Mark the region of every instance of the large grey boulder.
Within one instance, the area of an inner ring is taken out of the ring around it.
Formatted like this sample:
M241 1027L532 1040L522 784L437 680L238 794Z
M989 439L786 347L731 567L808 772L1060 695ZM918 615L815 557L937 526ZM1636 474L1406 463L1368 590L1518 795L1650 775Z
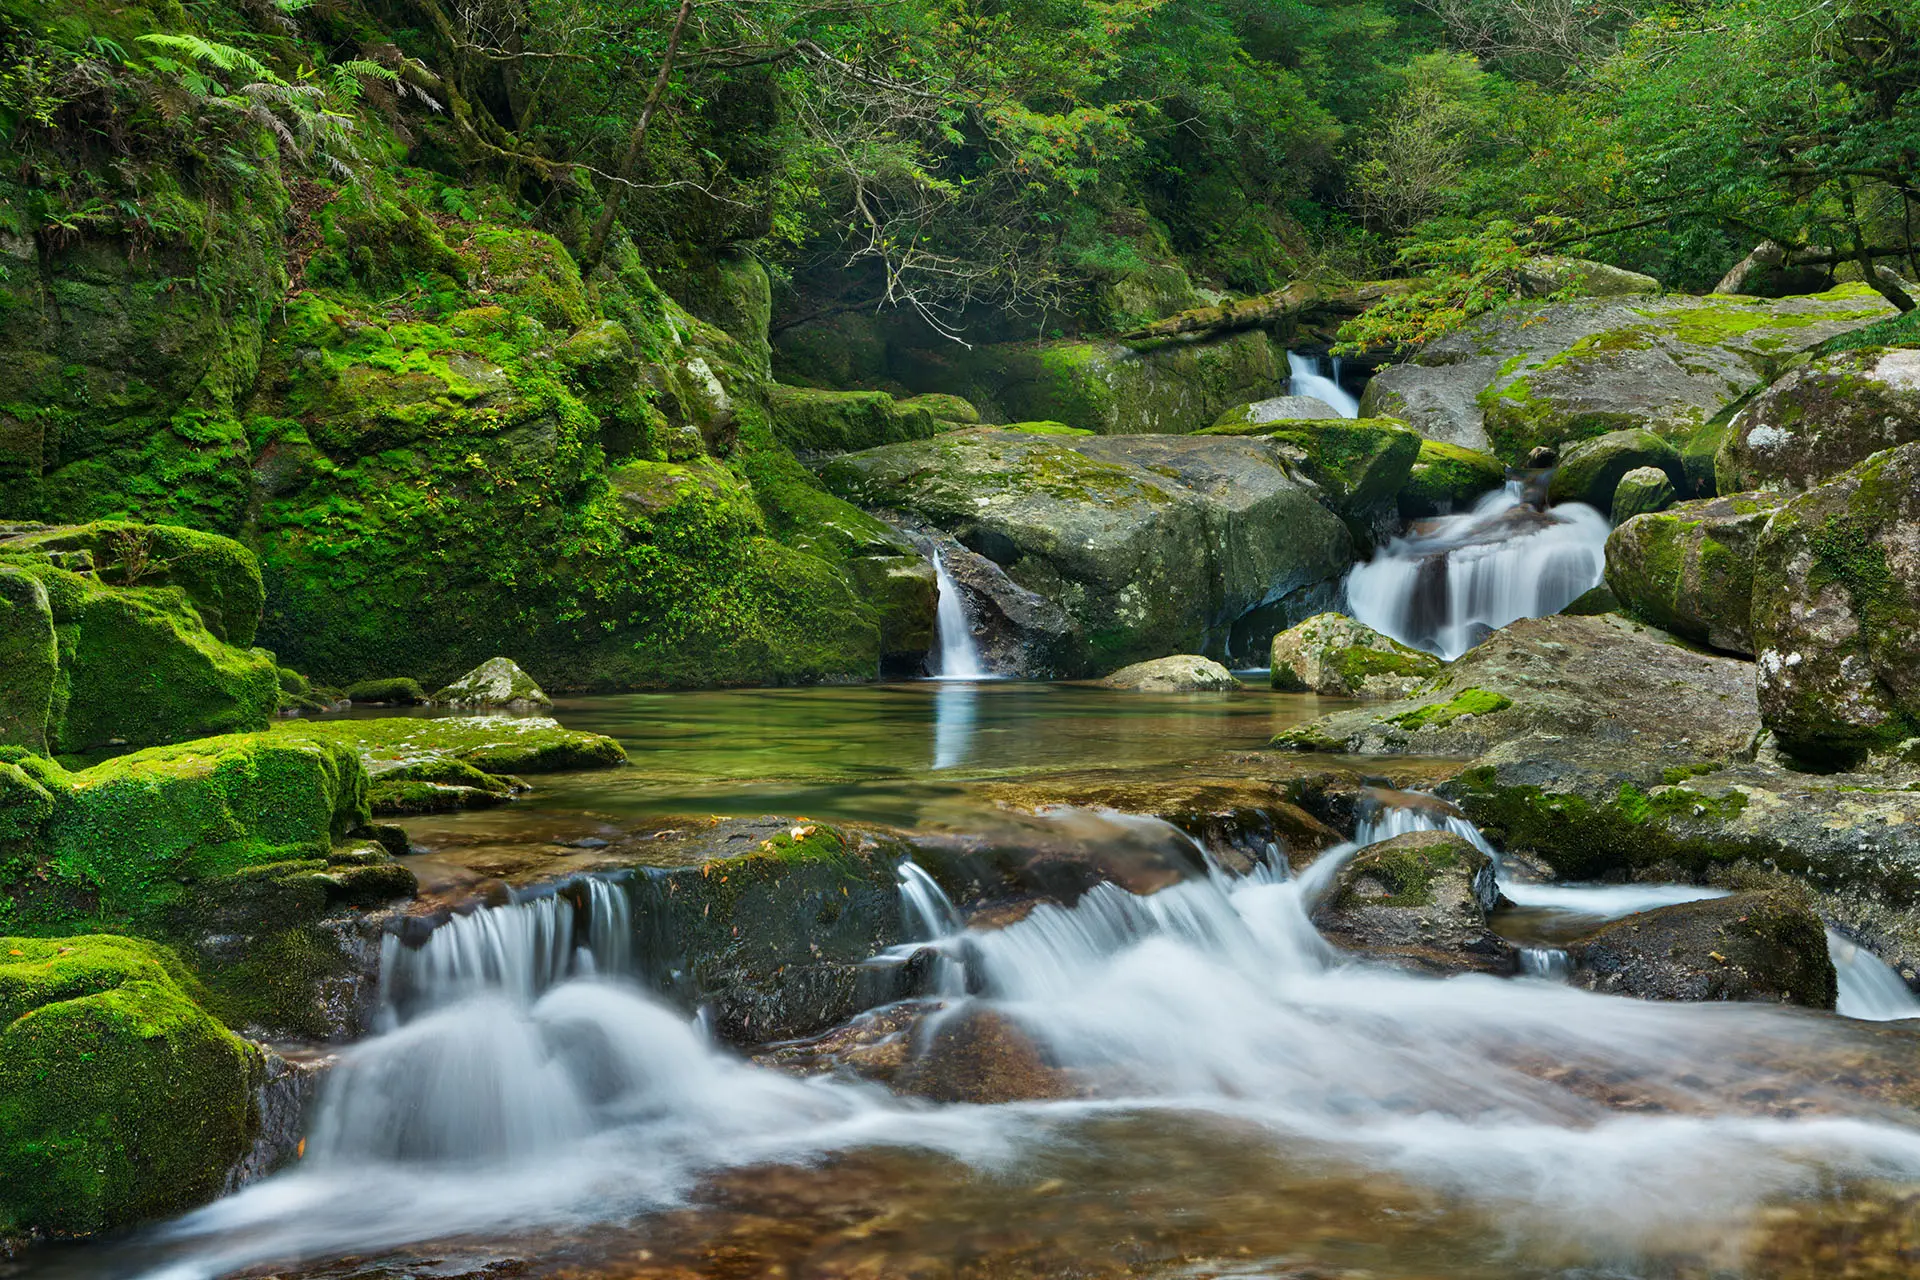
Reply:
M1489 314L1423 348L1411 363L1382 369L1362 397L1362 412L1403 418L1429 438L1492 452L1515 464L1530 450L1630 428L1644 428L1678 442L1778 373L1783 361L1828 339L1894 313L1867 285L1849 285L1818 295L1779 299L1671 296L1581 299L1557 304L1519 304Z
M551 707L551 700L532 677L511 660L503 657L495 657L481 664L434 694L431 701L438 704L477 709L542 709Z
M1000 567L1013 583L1064 608L1086 637L1088 659L1081 675L1172 652L1204 652L1238 617L1338 577L1352 560L1352 537L1313 484L1294 475L1284 447L1259 438L1131 437L1064 437L975 429L834 458L821 471L830 489L851 501L934 526Z
M1344 614L1323 612L1275 636L1270 651L1270 680L1275 689L1341 697L1403 698L1439 674L1445 665L1438 657L1410 648Z
M1874 453L1920 438L1920 350L1866 348L1824 357L1791 372L1757 395L1735 416L1714 460L1721 492L1766 488L1797 494L1833 478Z
M1676 497L1675 487L1670 476L1659 467L1643 466L1628 471L1622 476L1613 493L1611 505L1611 519L1616 526L1639 515L1659 512L1671 505Z
M1755 653L1751 624L1754 554L1767 521L1787 500L1779 494L1753 493L1679 503L1664 510L1627 519L1612 532L1606 545L1607 583L1618 600L1638 618L1674 634L1728 652L1750 656Z
M1758 694L1763 720L1793 754L1815 764L1845 763L1867 751L1889 747L1920 733L1920 441L1876 454L1833 480L1791 501L1771 517L1755 553L1752 629L1758 656Z
M1591 260L1554 255L1543 255L1525 260L1520 267L1522 289L1528 296L1543 297L1571 289L1577 297L1613 297L1656 294L1659 290L1659 282L1650 276Z

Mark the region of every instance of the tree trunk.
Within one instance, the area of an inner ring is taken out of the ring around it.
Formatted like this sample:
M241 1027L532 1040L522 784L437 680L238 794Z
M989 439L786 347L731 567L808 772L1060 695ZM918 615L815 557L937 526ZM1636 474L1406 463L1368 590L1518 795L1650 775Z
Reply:
M580 262L581 275L589 275L599 264L614 225L627 183L632 180L642 153L650 123L670 81L684 29L693 9L695 0L681 0L657 76L649 92L628 143L617 177L620 181L607 193L603 210L592 231L589 242Z
M1377 302L1406 289L1404 282L1379 282L1336 288L1298 281L1276 291L1215 306L1186 310L1168 318L1116 335L1123 341L1142 341L1212 337L1302 318L1355 317Z

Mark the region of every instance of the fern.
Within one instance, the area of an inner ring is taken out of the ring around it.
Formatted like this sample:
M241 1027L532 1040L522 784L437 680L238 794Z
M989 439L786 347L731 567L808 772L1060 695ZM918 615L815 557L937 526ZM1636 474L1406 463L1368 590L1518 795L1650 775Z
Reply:
M279 79L264 63L246 51L231 45L207 40L193 34L151 33L136 38L143 43L186 56L189 64L207 64L222 72L240 72L263 82L278 83ZM161 60L157 59L153 62L157 67Z

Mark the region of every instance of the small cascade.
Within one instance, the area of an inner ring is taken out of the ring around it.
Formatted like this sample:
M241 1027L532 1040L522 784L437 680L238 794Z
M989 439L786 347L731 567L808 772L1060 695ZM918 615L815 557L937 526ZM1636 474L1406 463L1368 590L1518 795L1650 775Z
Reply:
M1833 930L1826 931L1827 948L1839 981L1836 1010L1841 1016L1868 1021L1891 1021L1920 1017L1920 1000L1895 971L1871 952Z
M1563 949L1548 947L1522 947L1519 952L1519 967L1523 975L1553 982L1567 982L1571 972L1571 961L1568 953Z
M920 941L935 941L961 932L964 924L957 909L932 876L909 858L900 865L898 872L903 909L908 925L916 930Z
M1333 364L1334 377L1321 374L1319 358L1290 352L1287 357L1290 371L1289 394L1317 399L1337 410L1343 418L1357 418L1359 413L1359 401L1344 389L1337 380L1339 370L1338 361Z
M1564 504L1543 512L1523 503L1515 485L1486 495L1470 513L1420 522L1409 534L1392 540L1368 562L1354 566L1344 584L1350 614L1359 621L1405 644L1453 660L1490 633L1518 619L1553 614L1602 581L1609 524L1604 515L1583 504Z
M937 584L936 643L937 665L936 678L947 680L977 680L985 675L962 595L947 571L940 553L936 552L933 558Z

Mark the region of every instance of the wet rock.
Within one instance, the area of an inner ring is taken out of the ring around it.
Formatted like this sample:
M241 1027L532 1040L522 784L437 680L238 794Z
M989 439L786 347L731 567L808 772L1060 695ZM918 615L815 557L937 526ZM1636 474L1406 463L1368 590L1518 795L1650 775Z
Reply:
M348 686L344 692L347 700L358 705L380 705L413 706L424 704L430 700L418 682L409 677L386 677L361 681Z
M1329 508L1345 519L1359 541L1372 543L1397 514L1394 500L1407 483L1421 447L1421 437L1402 422L1388 418L1352 418L1334 417L1270 421L1210 427L1198 435L1257 436L1276 443L1290 463L1317 486Z
M1769 1001L1830 1010L1836 999L1837 983L1820 918L1796 895L1777 891L1742 894L1663 908L1627 917L1567 945L1574 986L1646 999L1696 1001Z
M1793 371L1754 397L1733 419L1714 462L1720 492L1765 489L1798 494L1839 476L1873 454L1920 438L1920 350L1864 348L1826 356Z
M1415 969L1441 973L1467 971L1511 973L1517 969L1517 951L1487 927L1487 913L1499 898L1491 859L1463 839L1446 832L1428 831L1407 834L1361 849L1341 870L1312 919L1325 937L1339 947Z
M1086 663L1095 672L1174 652L1192 652L1250 610L1337 577L1351 559L1352 536L1318 499L1315 487L1294 477L1282 446L1265 440L1180 437L1065 437L976 429L834 458L822 471L835 493L870 507L900 512L941 530L1000 567L1014 585L1060 605L1087 639Z
M1607 582L1612 591L1636 617L1680 636L1728 652L1751 656L1755 652L1751 623L1755 550L1768 521L1786 500L1777 494L1755 493L1678 503L1661 512L1626 520L1613 531L1607 542Z
M1342 417L1339 411L1324 401L1308 396L1287 395L1272 397L1238 406L1222 413L1211 425L1216 428L1257 426L1290 420L1329 419Z
M1418 697L1331 715L1276 735L1274 746L1316 750L1476 757L1498 745L1536 738L1565 742L1594 741L1627 748L1655 767L1749 754L1759 727L1752 664L1691 651L1664 633L1617 616L1556 616L1522 620L1498 631L1454 663Z
M1084 673L1092 661L1083 628L1067 610L1050 598L1020 585L1000 565L948 539L942 539L942 562L961 597L984 668L996 674L1040 679L1070 677Z
M626 763L626 754L616 741L603 735L565 729L547 716L482 716L423 717L399 716L321 721L294 721L277 725L271 733L276 740L322 742L347 746L356 751L376 778L390 771L444 759L456 760L489 774L518 775L612 767Z
M1242 688L1241 682L1225 667L1200 655L1181 654L1130 665L1103 678L1099 683L1106 687L1146 692L1207 692L1228 691Z
M1282 690L1361 698L1403 698L1440 673L1446 665L1435 656L1410 648L1342 614L1328 612L1309 619L1274 637L1270 659L1272 687Z
M1549 484L1549 496L1552 502L1584 502L1607 514L1621 482L1629 472L1645 468L1657 469L1667 477L1675 492L1687 491L1685 468L1674 446L1646 429L1631 429L1613 432L1566 446Z
M884 1084L893 1084L912 1059L915 1033L941 1006L923 1001L904 1001L865 1012L817 1036L767 1047L753 1057L758 1064L802 1075L847 1074Z
M901 1092L943 1103L991 1104L1072 1096L1075 1089L1060 1068L1050 1062L1035 1040L1005 1013L969 1003L936 1018L925 1033L927 1041L897 1078L896 1086Z
M534 679L509 658L495 657L475 668L433 695L432 701L437 704L476 709L542 709L551 707L551 700Z
M972 403L960 396L945 393L929 392L900 402L901 410L925 410L940 422L965 426L981 424L982 420L980 412Z
M1670 476L1658 467L1641 467L1625 472L1615 489L1611 502L1611 517L1615 526L1637 515L1661 511L1671 505L1676 497L1676 490Z
M1413 362L1380 370L1363 395L1362 412L1405 419L1426 437L1493 453L1512 463L1538 445L1554 446L1623 429L1644 428L1677 443L1776 374L1785 360L1828 339L1894 313L1867 285L1851 285L1813 296L1771 300L1727 296L1602 298L1504 307L1424 347Z
M1880 453L1789 503L1771 517L1755 551L1752 627L1758 658L1761 717L1787 750L1809 762L1827 767L1852 761L1869 751L1888 749L1920 733L1920 441Z
M1488 454L1435 440L1422 440L1418 454L1397 499L1399 513L1404 519L1415 520L1469 511L1480 497L1502 486L1507 476L1500 461Z

